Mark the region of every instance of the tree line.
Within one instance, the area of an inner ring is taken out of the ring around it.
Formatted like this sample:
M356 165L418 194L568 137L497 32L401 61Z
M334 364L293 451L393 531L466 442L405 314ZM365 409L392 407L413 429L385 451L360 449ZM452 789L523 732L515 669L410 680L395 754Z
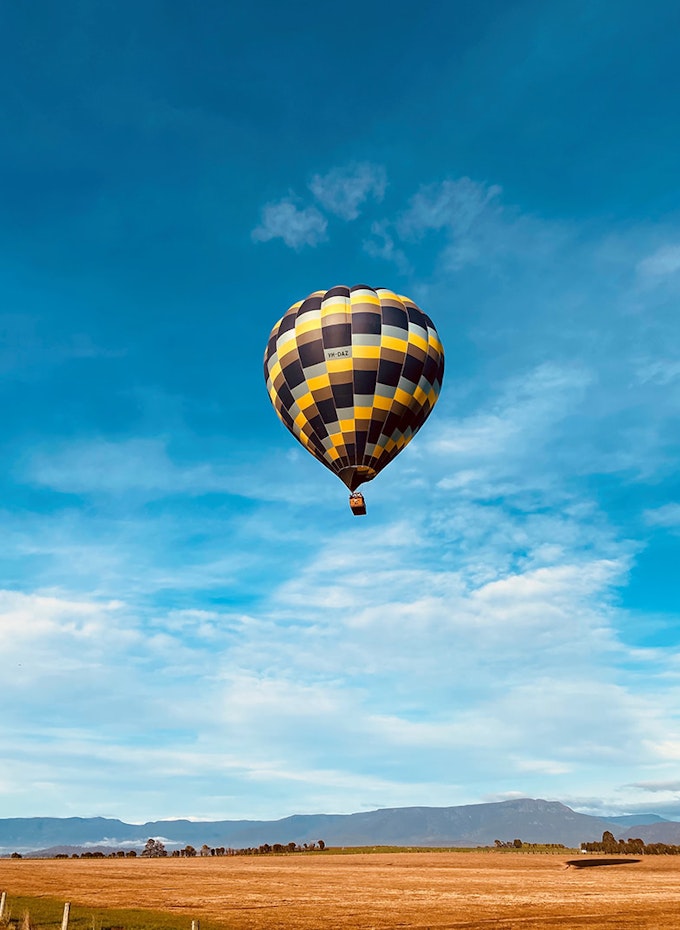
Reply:
M616 839L610 831L605 831L602 836L602 840L593 842L582 842L580 848L587 852L603 852L609 854L620 854L625 853L655 855L680 855L680 846L662 843L654 843L646 844L641 838Z
M527 843L518 838L511 841L502 841L499 839L494 839L494 846L498 849L523 849L533 851L537 850L556 849L566 849L565 845L560 843Z
M187 846L183 849L172 850L171 857L220 856L251 855L259 855L293 853L298 853L318 850L322 851L327 847L323 839L316 842L297 844L291 841L287 844L276 843L272 844L266 843L256 847L235 848L229 847L209 847L205 843L198 852L193 846Z
M322 851L326 849L324 839L309 843L297 844L293 841L286 844L277 843L271 844L266 843L256 847L237 848L225 847L210 847L205 843L198 851L193 845L188 845L181 849L175 849L169 854L163 842L150 837L140 855L146 858L175 857L197 857L280 854L300 853L314 851ZM88 851L69 855L65 853L57 853L53 858L60 859L76 858L87 859L120 858L136 858L139 853L132 849L127 851L119 850L106 853L99 851ZM10 858L23 858L20 853L14 852Z

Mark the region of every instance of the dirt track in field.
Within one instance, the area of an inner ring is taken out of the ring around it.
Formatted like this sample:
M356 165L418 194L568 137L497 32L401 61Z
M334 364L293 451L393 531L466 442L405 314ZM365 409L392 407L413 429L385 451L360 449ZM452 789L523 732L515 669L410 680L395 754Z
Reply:
M663 930L680 926L680 856L643 857L641 863L582 870L565 867L567 856L502 853L434 853L328 855L138 860L0 860L0 889L12 894L42 894L94 907L145 907L177 912L179 926L194 918L216 921L233 930L368 930L465 928L469 930L576 930L599 927L621 930Z

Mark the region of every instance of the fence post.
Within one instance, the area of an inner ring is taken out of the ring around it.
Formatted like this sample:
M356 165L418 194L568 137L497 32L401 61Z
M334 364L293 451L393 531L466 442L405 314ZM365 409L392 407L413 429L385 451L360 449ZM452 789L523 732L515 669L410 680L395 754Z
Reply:
M0 920L3 919L6 905L6 893L7 892L3 891L0 896Z
M68 930L69 917L70 911L70 902L66 902L64 905L63 918L62 916L61 930Z
M191 930L200 930L200 921L198 920L192 920L192 925Z

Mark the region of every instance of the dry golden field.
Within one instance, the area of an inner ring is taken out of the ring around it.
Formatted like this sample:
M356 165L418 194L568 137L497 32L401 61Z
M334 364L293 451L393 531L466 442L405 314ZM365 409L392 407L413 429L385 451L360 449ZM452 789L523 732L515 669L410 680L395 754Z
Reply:
M11 894L41 894L93 907L137 907L167 910L177 914L179 926L187 926L194 917L234 930L383 930L387 928L463 928L483 930L575 930L605 927L614 930L663 930L680 927L680 856L647 856L636 864L580 870L564 866L568 855L479 852L465 853L429 852L334 855L309 855L192 859L0 860L0 888Z

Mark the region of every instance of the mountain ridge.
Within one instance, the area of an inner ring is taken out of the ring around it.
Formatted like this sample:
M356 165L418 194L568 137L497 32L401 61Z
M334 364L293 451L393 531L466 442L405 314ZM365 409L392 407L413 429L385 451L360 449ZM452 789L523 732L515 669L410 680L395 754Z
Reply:
M600 839L605 829L622 838L634 835L647 841L657 841L657 833L668 843L680 843L680 823L651 815L648 824L637 823L639 815L623 815L616 820L579 813L558 801L524 798L506 801L444 807L419 806L383 809L347 814L296 814L273 821L233 820L214 821L162 820L133 825L114 818L61 818L41 817L0 819L0 853L25 852L62 846L89 848L125 849L142 847L149 837L160 839L170 849L187 845L240 848L293 841L299 844L323 840L329 846L401 845L406 846L488 846L498 839L504 842L518 838L527 843L560 843L570 847Z

